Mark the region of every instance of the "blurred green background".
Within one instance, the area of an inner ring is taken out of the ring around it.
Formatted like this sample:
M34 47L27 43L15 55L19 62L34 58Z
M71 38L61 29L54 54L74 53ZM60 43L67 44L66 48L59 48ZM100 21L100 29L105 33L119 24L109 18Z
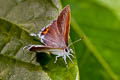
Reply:
M0 80L56 80L120 80L120 24L120 0L0 0ZM68 60L67 60L69 68L66 68L64 62L62 58L59 58L57 63L55 64L53 63L56 56L43 53L35 55L35 53L26 51L24 56L23 50L22 50L24 46L31 44L41 44L39 40L34 37L32 37L28 34L33 33L38 33L42 27L47 25L52 21L56 19L59 14L59 13L66 5L70 5L71 9L71 22L70 37L72 42L82 37L86 37L83 40L75 44L71 47L75 52L77 54L73 55L77 58L73 58L74 64L73 64ZM34 57L34 55L37 59L31 62L31 57Z
M61 0L61 1L64 6L68 4L70 5L71 9L72 20L71 23L71 27L73 31L71 34L71 38L73 41L76 40L76 39L73 39L77 37L77 39L81 36L85 34L86 38L82 43L76 44L75 45L77 57L77 60L80 72L80 76L81 80L120 80L120 0ZM73 34L75 35L72 35Z

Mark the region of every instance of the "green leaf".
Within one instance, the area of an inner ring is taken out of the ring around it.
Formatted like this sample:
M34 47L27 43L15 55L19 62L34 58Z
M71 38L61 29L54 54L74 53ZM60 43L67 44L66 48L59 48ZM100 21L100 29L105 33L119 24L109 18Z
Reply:
M55 80L74 80L76 79L76 75L79 74L76 58L73 59L74 64L71 63L70 60L67 60L68 64L68 68L67 69L63 59L61 58L59 58L56 64L54 64L55 56L47 53L40 53L30 52L26 50L25 49L23 53L23 47L30 44L41 44L39 40L35 37L31 37L29 34L33 32L36 33L44 26L47 25L58 16L59 11L61 6L60 7L60 2L55 0L17 0L15 1L11 0L4 1L6 0L0 0L0 79L7 80L50 80L48 79Z
M115 7L119 5L120 5L120 1L118 0L117 1L117 2L113 0L80 0L82 1L77 0L73 0L67 1L65 0L61 2L65 5L70 4L71 8L72 17L71 26L72 26L71 33L71 37L72 41L74 41L79 38L84 36L87 38L85 38L80 42L74 45L77 55L77 61L79 65L80 76L81 80L119 80L120 78L120 66L119 62L120 52L120 36L119 38L120 32L120 26L119 13L119 9L120 7Z
M13 1L5 0L7 1L1 0L0 1L0 17L2 17L15 23L23 26L27 31L32 32L36 32L40 30L41 28L41 27L45 26L50 23L50 22L56 18L59 12L60 7L61 9L59 1L51 0L13 0L15 1L11 0ZM37 26L34 24L35 22L37 25Z

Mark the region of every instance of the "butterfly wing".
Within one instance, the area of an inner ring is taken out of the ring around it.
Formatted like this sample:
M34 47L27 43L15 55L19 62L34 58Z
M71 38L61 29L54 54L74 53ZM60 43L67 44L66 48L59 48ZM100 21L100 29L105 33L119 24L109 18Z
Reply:
M57 48L53 48L49 46L39 45L30 45L28 48L29 52L30 51L43 52L48 52L46 51L50 52L48 51L52 52L56 52L61 50L63 49Z
M42 40L46 46L50 46L54 48L64 48L68 46L68 40L70 25L70 7L68 6L66 6L63 10L58 17L58 19L52 22L54 23L51 24L46 28L42 31L41 35L43 35L44 36Z
M64 38L65 43L68 47L68 40L70 27L70 17L71 19L70 11L70 7L68 6L66 6L63 10L58 17L57 22L58 26L57 24L60 34L61 33Z

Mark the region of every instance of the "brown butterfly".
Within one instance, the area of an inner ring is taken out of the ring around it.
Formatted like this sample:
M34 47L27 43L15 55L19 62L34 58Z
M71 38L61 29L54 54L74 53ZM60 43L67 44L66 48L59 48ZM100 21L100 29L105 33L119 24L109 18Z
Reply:
M67 64L66 57L68 57L72 62L72 58L71 60L70 56L75 57L70 53L73 53L73 50L69 48L68 41L69 34L70 28L70 17L71 19L70 9L69 5L65 7L60 14L57 19L58 20L55 20L50 24L46 27L45 27L42 29L41 30L38 34L32 34L32 36L38 36L38 37L40 40L44 45L31 45L27 48L29 51L42 52L51 52L51 54L57 55L56 58L55 62L53 63L56 63L58 57L63 57L63 58L65 62L65 64Z

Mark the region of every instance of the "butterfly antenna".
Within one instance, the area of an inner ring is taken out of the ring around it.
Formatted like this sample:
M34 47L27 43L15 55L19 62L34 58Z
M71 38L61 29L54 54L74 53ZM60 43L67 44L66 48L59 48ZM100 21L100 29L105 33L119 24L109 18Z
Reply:
M84 39L85 37L84 35L83 37L69 44L69 47L74 44Z

